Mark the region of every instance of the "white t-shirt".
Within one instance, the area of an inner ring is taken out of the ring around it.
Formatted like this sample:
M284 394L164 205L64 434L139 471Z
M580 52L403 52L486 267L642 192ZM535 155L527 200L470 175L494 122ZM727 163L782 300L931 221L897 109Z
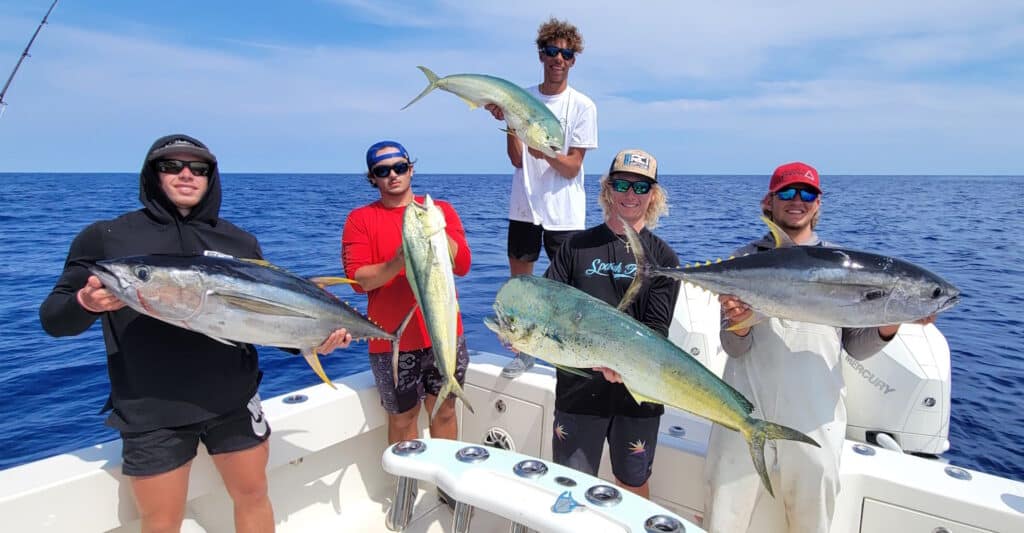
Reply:
M523 144L523 166L514 171L510 200L509 219L538 224L549 230L579 230L585 228L586 198L584 188L584 169L582 164L576 178L568 179L560 175L543 159L533 158ZM595 149L598 145L596 106L591 99L570 87L558 95L544 95L539 92L539 85L525 89L549 108L561 123L566 141L562 153L567 154L570 147Z

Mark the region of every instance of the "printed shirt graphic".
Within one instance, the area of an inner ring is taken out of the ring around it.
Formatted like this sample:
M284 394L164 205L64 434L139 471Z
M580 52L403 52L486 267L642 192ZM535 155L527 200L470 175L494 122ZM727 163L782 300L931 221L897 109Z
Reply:
M637 268L635 257L622 241L604 223L574 235L559 250L544 277L571 285L613 306L617 305L633 280ZM622 384L613 384L599 377L589 379L559 371L556 386L556 409L568 413L602 416L621 415L641 417L658 416L664 412L663 406L649 403L638 405ZM667 337L678 292L678 283L668 278L661 277L646 280L637 298L626 310L629 315ZM678 258L667 243L645 229L639 234L649 263L662 266L679 266Z
M579 230L585 228L586 198L584 188L584 169L582 164L576 178L570 179L561 176L543 159L533 158L523 144L523 168L516 168L513 176L509 207L509 219L538 224L549 230ZM568 153L569 147L596 149L598 145L597 120L597 110L591 99L570 87L558 95L542 95L537 85L526 90L545 104L559 120L565 133L565 145L561 153Z

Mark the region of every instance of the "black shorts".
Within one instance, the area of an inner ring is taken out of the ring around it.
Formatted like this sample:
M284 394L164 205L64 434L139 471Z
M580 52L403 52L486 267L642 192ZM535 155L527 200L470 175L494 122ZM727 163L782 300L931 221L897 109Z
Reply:
M198 423L172 428L162 428L146 432L132 433L122 432L122 474L129 476L149 476L171 471L189 462L196 456L198 444L202 440L210 455L240 451L260 445L269 438L271 431L265 417L257 394L250 399L247 405L224 415Z
M432 348L399 352L397 385L392 372L392 353L370 353L370 366L376 382L382 405L389 414L400 414L408 411L424 400L427 394L437 396L440 392L443 380L441 375L434 362L434 354ZM459 336L457 342L455 377L460 386L464 384L469 357L464 336Z
M509 220L507 248L508 257L522 261L533 262L538 260L542 242L549 261L553 259L562 243L580 230L546 230L540 225L521 221Z
M650 477L654 459L661 416L643 417L612 416L608 417L567 413L555 410L552 444L553 460L557 463L596 476L599 470L605 438L608 442L612 469L615 477L624 484L633 487L642 486Z

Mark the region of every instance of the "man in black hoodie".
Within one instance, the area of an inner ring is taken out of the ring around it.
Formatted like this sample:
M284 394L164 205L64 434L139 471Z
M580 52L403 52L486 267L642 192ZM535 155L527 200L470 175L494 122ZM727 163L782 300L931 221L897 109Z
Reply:
M257 238L218 216L221 203L221 187L216 158L202 142L180 133L159 138L148 151L140 175L140 200L144 207L111 220L95 222L83 230L72 242L61 277L39 310L42 327L52 336L73 336L86 331L98 317L102 320L111 390L105 409L111 411L106 423L122 433L123 474L130 476L144 531L178 531L183 522L190 466L202 439L234 501L235 526L238 531L272 531L275 523L267 491L266 471L270 430L262 412L257 391L261 376L254 346L233 346L135 312L112 294L88 268L98 260L149 254L202 254L206 249L243 258L263 258ZM317 351L326 354L351 342L351 336L343 328L334 332Z

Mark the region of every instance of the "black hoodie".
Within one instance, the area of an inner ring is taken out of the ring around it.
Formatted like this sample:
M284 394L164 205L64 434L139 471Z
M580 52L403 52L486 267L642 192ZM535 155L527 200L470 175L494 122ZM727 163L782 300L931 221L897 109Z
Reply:
M114 312L94 314L82 309L75 295L90 276L89 266L99 260L150 254L199 254L208 249L244 258L263 258L255 236L218 217L221 200L220 176L215 164L208 178L208 190L202 201L183 218L161 189L158 176L150 160L150 155L171 143L186 141L205 151L207 147L197 140L181 134L159 138L149 150L140 175L140 198L143 208L111 220L96 222L84 229L72 242L61 277L40 308L40 320L45 331L54 336L73 336L86 331L98 317L102 320L111 390L105 409L113 408L106 424L124 432L137 432L196 423L244 406L257 389L260 376L256 351L252 346L232 347L207 337L140 314L127 307Z

